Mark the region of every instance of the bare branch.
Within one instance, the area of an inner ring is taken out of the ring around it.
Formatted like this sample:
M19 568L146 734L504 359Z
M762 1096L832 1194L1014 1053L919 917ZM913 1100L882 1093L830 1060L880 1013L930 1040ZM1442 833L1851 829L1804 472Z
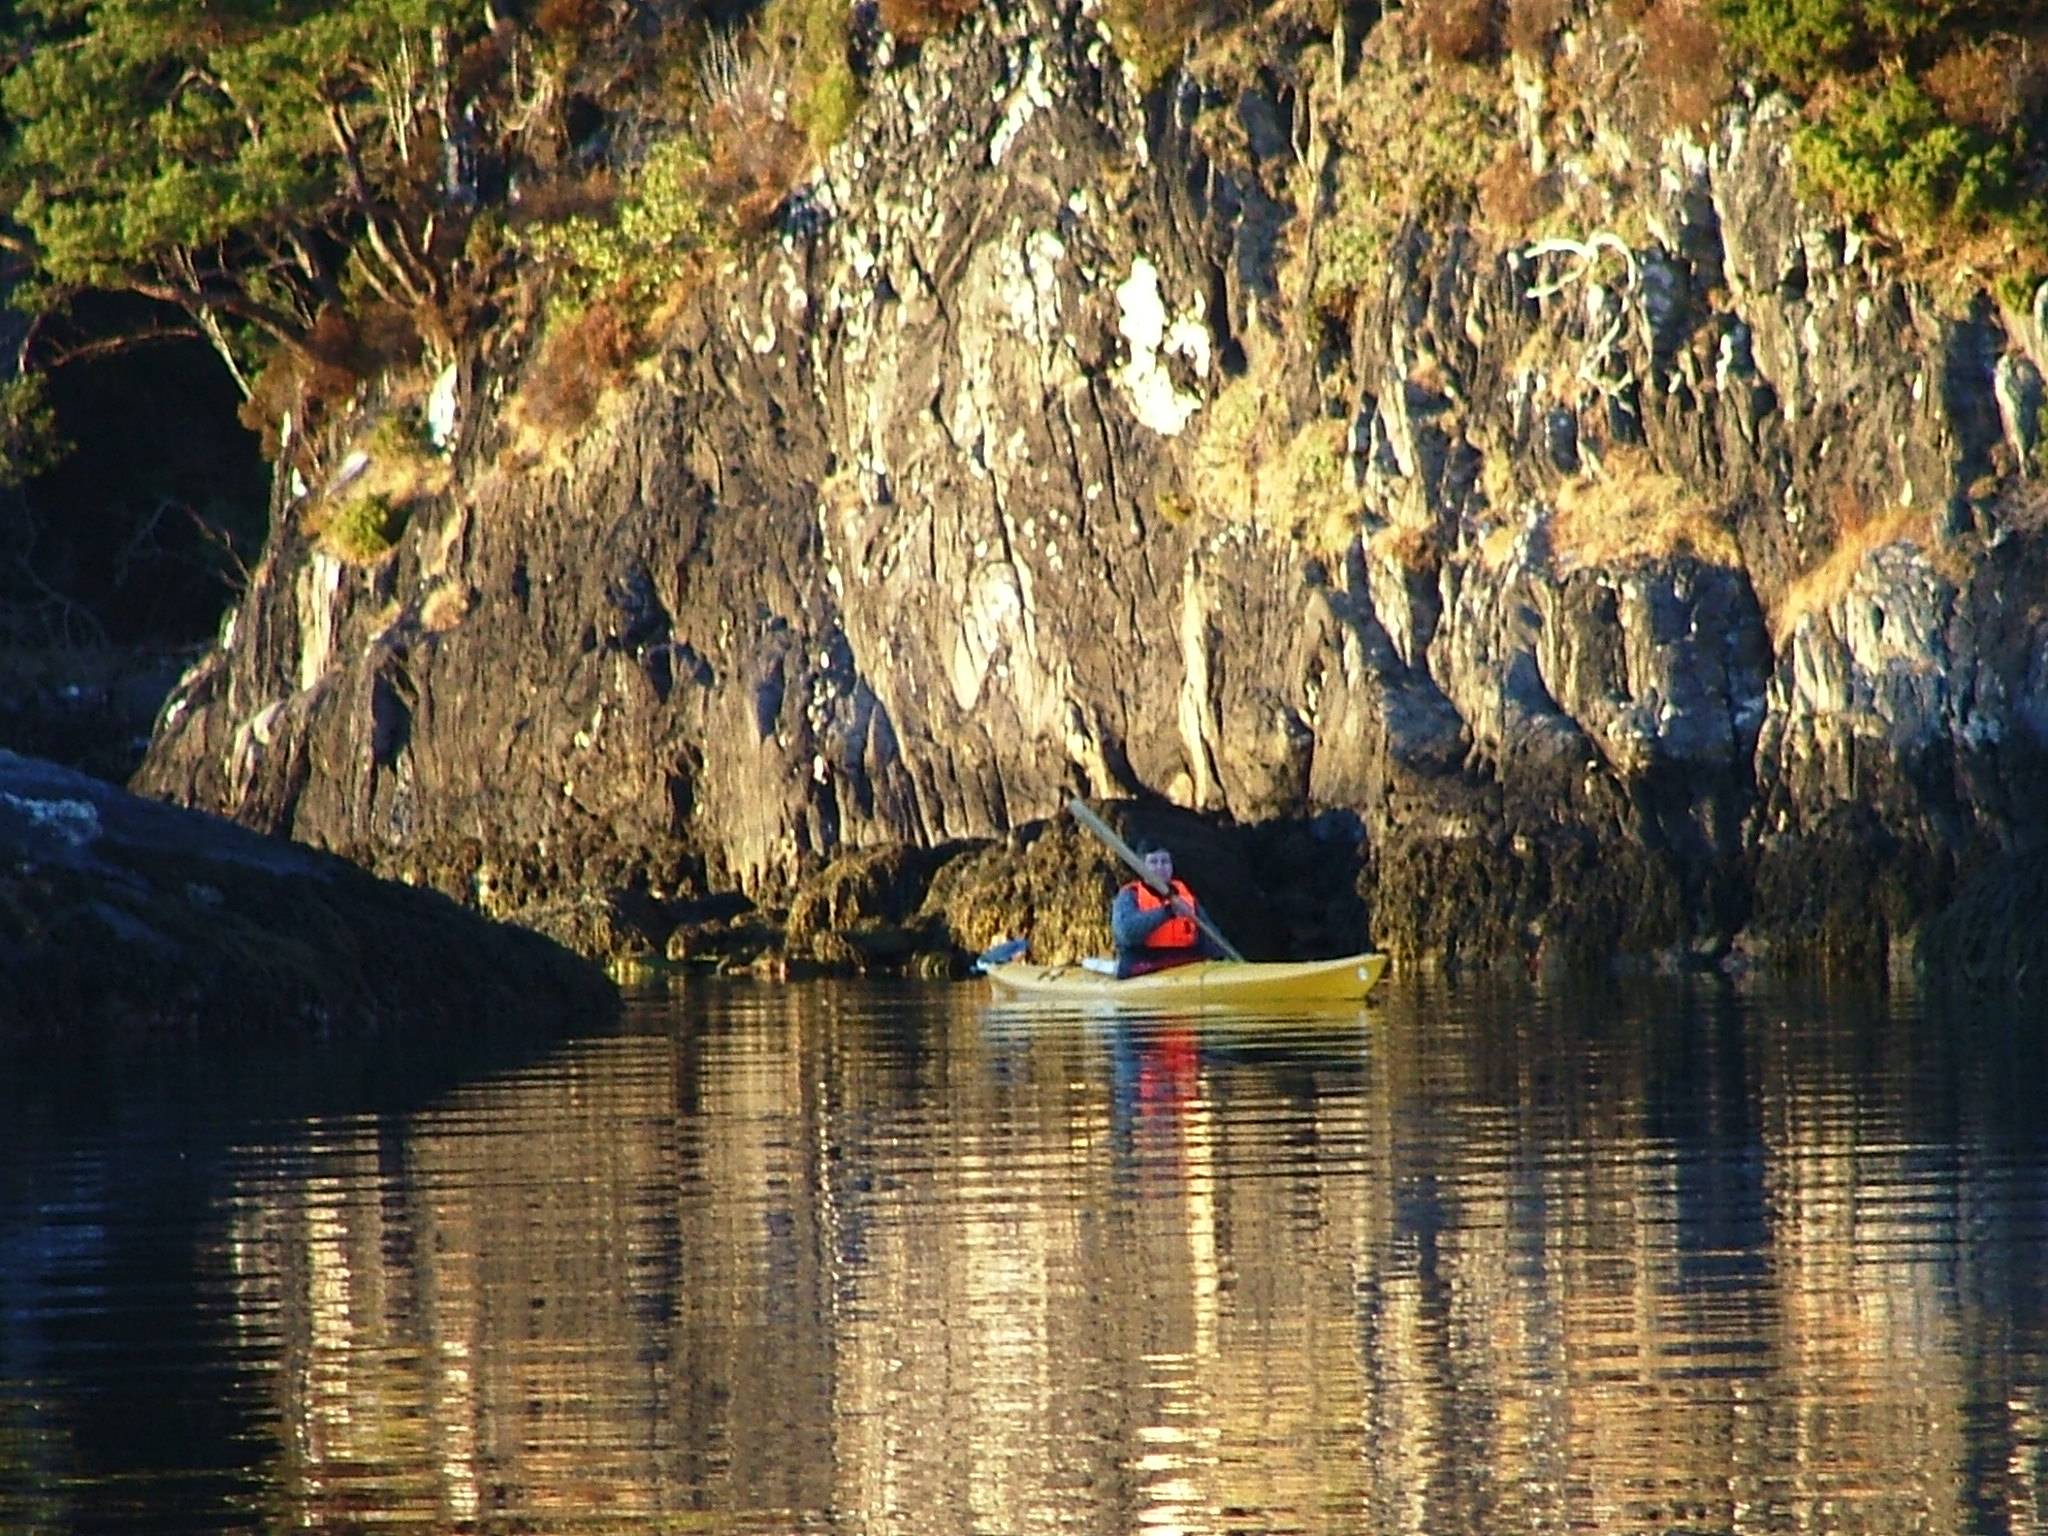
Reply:
M54 347L47 355L47 367L59 368L76 363L88 363L156 345L181 343L207 339L202 329L196 325L180 325L162 324L143 330L133 330L116 335L95 337L79 343Z
M234 587L238 593L246 591L253 582L253 572L235 548L230 537L225 529L187 504L179 503L180 507L187 513L200 537L218 551L235 573Z

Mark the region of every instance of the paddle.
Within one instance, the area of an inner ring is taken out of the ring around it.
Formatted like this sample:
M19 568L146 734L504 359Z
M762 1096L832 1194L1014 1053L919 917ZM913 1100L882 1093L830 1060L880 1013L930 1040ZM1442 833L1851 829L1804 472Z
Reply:
M1070 800L1068 808L1077 821L1100 840L1139 876L1141 880L1159 896L1170 898L1173 892L1153 878L1139 855L1078 796ZM1245 958L1198 909L1193 914L1194 920L1205 934L1232 960L1242 962Z

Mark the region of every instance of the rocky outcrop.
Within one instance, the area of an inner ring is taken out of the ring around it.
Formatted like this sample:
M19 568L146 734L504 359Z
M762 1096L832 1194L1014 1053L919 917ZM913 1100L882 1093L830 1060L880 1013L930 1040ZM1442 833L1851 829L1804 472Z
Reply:
M600 972L534 934L486 922L440 895L381 882L346 862L195 813L133 796L77 772L0 750L0 1046L67 1042L90 1046L137 1038L356 1038L399 1029L417 1035L561 1027L610 1015L616 996Z
M1399 10L1355 48L1272 15L1141 98L1086 10L1046 0L978 15L881 72L862 120L802 193L808 217L688 298L653 364L619 386L575 440L535 446L513 428L514 337L465 372L451 487L377 564L346 567L307 544L288 500L241 611L167 707L139 783L607 949L650 946L722 892L783 912L803 879L885 848L996 848L1079 793L1169 801L1256 838L1345 825L1312 878L1355 926L1316 942L1385 945L1405 959L1718 962L1746 953L1883 955L1981 863L2040 836L2048 661L2028 379L2040 375L2041 317L2002 315L1983 295L1922 281L1794 188L1786 103L1742 94L1699 132L1664 125L1633 85L1641 46L1607 14L1571 13L1541 68L1437 69ZM947 908L946 869L919 865L920 899Z

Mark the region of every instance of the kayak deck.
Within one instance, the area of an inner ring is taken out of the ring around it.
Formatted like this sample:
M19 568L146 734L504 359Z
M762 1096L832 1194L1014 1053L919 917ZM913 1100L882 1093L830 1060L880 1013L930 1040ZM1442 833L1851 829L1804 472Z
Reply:
M1182 1003L1244 1003L1339 1002L1363 1000L1386 969L1385 954L1367 953L1326 960L1295 962L1202 961L1122 979L1073 963L1049 966L1016 961L989 966L985 972L998 989L1021 997L1126 1002L1141 1006Z

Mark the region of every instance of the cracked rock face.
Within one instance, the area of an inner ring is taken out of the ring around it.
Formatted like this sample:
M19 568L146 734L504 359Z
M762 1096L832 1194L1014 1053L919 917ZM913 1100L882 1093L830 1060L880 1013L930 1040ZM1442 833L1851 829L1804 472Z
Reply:
M871 106L806 195L830 216L745 258L693 296L650 367L548 456L522 455L480 370L452 406L454 483L380 564L347 568L308 550L286 514L236 619L169 706L139 784L516 912L631 889L659 902L732 889L763 898L853 850L989 838L1058 812L1068 794L1159 797L1247 824L1344 812L1363 832L1361 933L1405 958L1720 957L1736 945L1880 951L1945 899L1960 875L2039 835L2048 680L2039 501L2025 477L2040 328L1917 287L1793 189L1784 104L1736 105L1692 139L1596 105L1632 45L1581 18L1558 57L1581 89L1569 121L1525 89L1493 124L1499 147L1581 189L1541 241L1500 228L1459 185L1361 215L1343 190L1426 148L1395 81L1417 69L1401 12L1377 26L1338 98L1325 39L1267 36L1262 70L1179 79L1140 101L1085 13L1049 2L978 21L881 74Z

